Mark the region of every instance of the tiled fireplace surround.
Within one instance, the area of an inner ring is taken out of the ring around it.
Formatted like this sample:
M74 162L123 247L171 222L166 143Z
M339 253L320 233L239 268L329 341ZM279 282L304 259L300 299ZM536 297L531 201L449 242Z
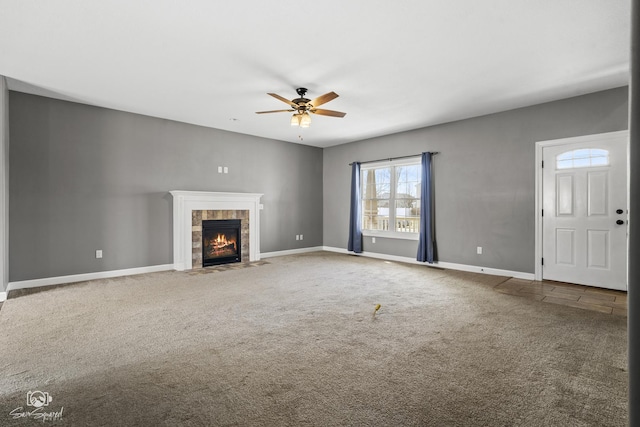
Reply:
M260 200L262 194L252 193L229 193L174 190L170 192L173 197L173 253L174 269L179 271L202 267L202 220L209 219L241 219L241 258L242 262L260 261L260 211L262 207Z
M192 210L192 268L202 268L203 264L202 257L202 220L209 220L236 219L241 219L241 246L240 250L241 258L241 262L249 262L249 210Z

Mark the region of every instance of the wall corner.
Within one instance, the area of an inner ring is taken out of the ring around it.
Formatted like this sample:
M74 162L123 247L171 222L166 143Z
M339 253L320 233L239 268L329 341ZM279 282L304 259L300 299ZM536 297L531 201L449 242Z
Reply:
M8 240L9 236L9 92L6 78L0 74L0 296L5 295L9 280L9 244Z

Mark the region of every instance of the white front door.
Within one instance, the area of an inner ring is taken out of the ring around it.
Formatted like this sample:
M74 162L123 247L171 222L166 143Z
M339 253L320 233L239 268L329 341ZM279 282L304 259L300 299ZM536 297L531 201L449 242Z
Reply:
M542 248L543 252L542 279L567 282L620 290L627 290L627 136L615 133L592 137L584 137L583 141L543 147L542 196L543 205L542 220Z

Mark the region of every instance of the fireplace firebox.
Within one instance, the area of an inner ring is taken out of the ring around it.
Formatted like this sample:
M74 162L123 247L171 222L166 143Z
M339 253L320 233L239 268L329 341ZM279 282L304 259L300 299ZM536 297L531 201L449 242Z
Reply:
M202 259L203 267L237 262L241 261L241 219L225 219L223 220L202 220Z

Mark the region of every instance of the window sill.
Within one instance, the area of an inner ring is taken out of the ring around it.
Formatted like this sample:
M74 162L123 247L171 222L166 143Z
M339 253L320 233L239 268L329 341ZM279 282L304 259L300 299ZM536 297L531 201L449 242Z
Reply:
M391 239L412 240L419 241L419 233L392 232L394 231L383 231L363 230L363 236L368 237L387 238Z

